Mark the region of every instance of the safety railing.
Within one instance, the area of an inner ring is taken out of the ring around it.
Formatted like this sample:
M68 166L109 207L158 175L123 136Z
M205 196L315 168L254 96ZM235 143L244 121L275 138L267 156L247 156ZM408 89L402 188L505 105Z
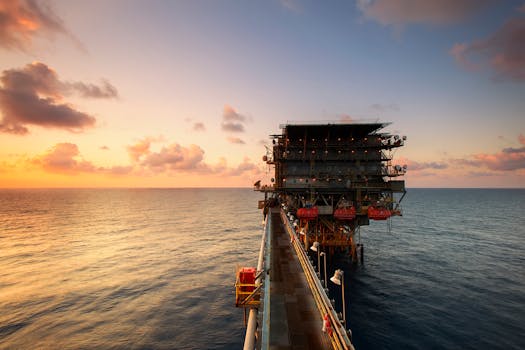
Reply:
M270 333L270 300L271 292L270 294L271 283L270 276L267 272L265 275L263 287L264 288L263 295L263 303L264 311L262 319L261 340L261 349L269 349ZM271 267L271 258L272 252L271 248L272 240L272 235L270 234L270 230L272 223L272 210L270 210L266 216L265 235L264 267L265 271L269 272Z
M249 303L257 296L259 300L260 289L264 289L262 306L259 301L250 308L247 325L243 350L253 350L256 346L256 336L258 332L262 332L261 341L265 342L265 334L269 334L268 328L264 326L269 322L270 284L270 279L264 277L268 275L264 272L269 270L270 266L271 246L271 235L268 233L271 225L271 213L268 213L265 218L263 231L259 253L257 268L257 274L254 284L239 285L239 287L255 287L254 291L243 300ZM255 306L266 309L263 313L263 322L262 330L258 330L258 310Z
M329 322L332 332L327 331L328 336L334 349L355 350L348 336L346 331L330 301L308 257L300 242L301 242L294 228L283 210L281 208L281 217L297 256L303 269L305 276L314 298L322 319Z

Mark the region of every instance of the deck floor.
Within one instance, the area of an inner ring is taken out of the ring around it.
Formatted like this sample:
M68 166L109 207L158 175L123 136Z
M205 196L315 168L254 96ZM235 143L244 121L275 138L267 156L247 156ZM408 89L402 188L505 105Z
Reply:
M278 211L272 213L272 263L270 275L271 282L270 299L270 349L330 349L331 345L327 335L322 332L322 319L318 310L298 259L290 243L288 236L285 231Z

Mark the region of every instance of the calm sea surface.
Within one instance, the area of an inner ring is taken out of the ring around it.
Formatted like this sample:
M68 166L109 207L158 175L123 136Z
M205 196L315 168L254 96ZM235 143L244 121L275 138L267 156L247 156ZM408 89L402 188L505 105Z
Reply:
M256 208L261 195L248 189L131 189L87 190L0 190L0 349L237 349L242 347L243 337L242 312L234 307L233 288L235 265L256 265L262 229L262 215ZM393 220L390 232L383 221L361 229L361 238L365 246L365 266L351 267L342 258L332 263L347 270L345 277L348 320L357 349L524 349L525 342L525 190L410 190L403 202L404 216ZM336 299L340 291L333 285L330 292Z
M525 349L525 190L427 189L411 189L403 201L404 217L392 220L392 230L388 232L386 223L375 222L370 226L362 228L361 237L365 247L365 265L351 272L348 295L350 314L349 319L356 349Z

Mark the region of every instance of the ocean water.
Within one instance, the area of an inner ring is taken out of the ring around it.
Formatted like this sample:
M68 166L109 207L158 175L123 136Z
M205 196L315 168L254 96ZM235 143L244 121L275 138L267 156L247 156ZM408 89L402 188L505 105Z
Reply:
M235 264L256 265L262 230L262 215L256 207L260 194L247 189L149 189L69 190L0 190L0 349L236 349L242 347L244 336L242 312L234 307Z
M347 299L349 325L353 333L353 340L357 349L525 349L525 190L503 189L411 189L403 201L404 217L393 219L390 232L385 222L374 222L361 230L361 239L365 246L365 264L348 270Z
M242 346L244 335L242 311L234 307L233 283L236 265L256 265L262 230L262 216L256 205L262 194L245 189L70 189L66 190L0 190L0 349L237 349ZM411 189L403 202L404 216L393 220L389 231L386 222L374 222L361 230L361 239L365 246L365 265L351 266L344 258L333 260L331 268L344 267L348 323L357 349L524 349L525 343L525 190L439 190ZM330 288L331 296L337 300L340 290L334 284Z

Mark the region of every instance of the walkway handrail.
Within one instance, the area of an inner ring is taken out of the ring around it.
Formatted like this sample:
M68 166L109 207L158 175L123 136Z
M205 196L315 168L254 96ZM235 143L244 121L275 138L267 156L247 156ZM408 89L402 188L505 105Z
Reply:
M265 251L265 249L267 254L269 250L265 248L268 247L267 241L269 241L270 237L268 233L271 222L271 215L269 212L265 218L263 231L257 266L257 272L258 276L255 281L255 285L260 285L264 279L264 300L263 307L269 304L269 288L270 280L263 277L267 274L260 272L265 271L269 268L269 262L265 262ZM257 327L258 309L256 308L250 308L247 325L243 350L251 350L255 349ZM269 306L264 313L264 317L266 317L266 313L269 313ZM266 264L266 269L264 267Z
M309 286L311 290L322 318L327 314L334 331L329 337L334 349L355 350L350 340L344 327L341 323L334 308L333 307L319 279L316 274L314 269L306 253L300 243L300 240L291 223L283 210L281 208L281 217L287 232L291 238L291 242L299 259Z

